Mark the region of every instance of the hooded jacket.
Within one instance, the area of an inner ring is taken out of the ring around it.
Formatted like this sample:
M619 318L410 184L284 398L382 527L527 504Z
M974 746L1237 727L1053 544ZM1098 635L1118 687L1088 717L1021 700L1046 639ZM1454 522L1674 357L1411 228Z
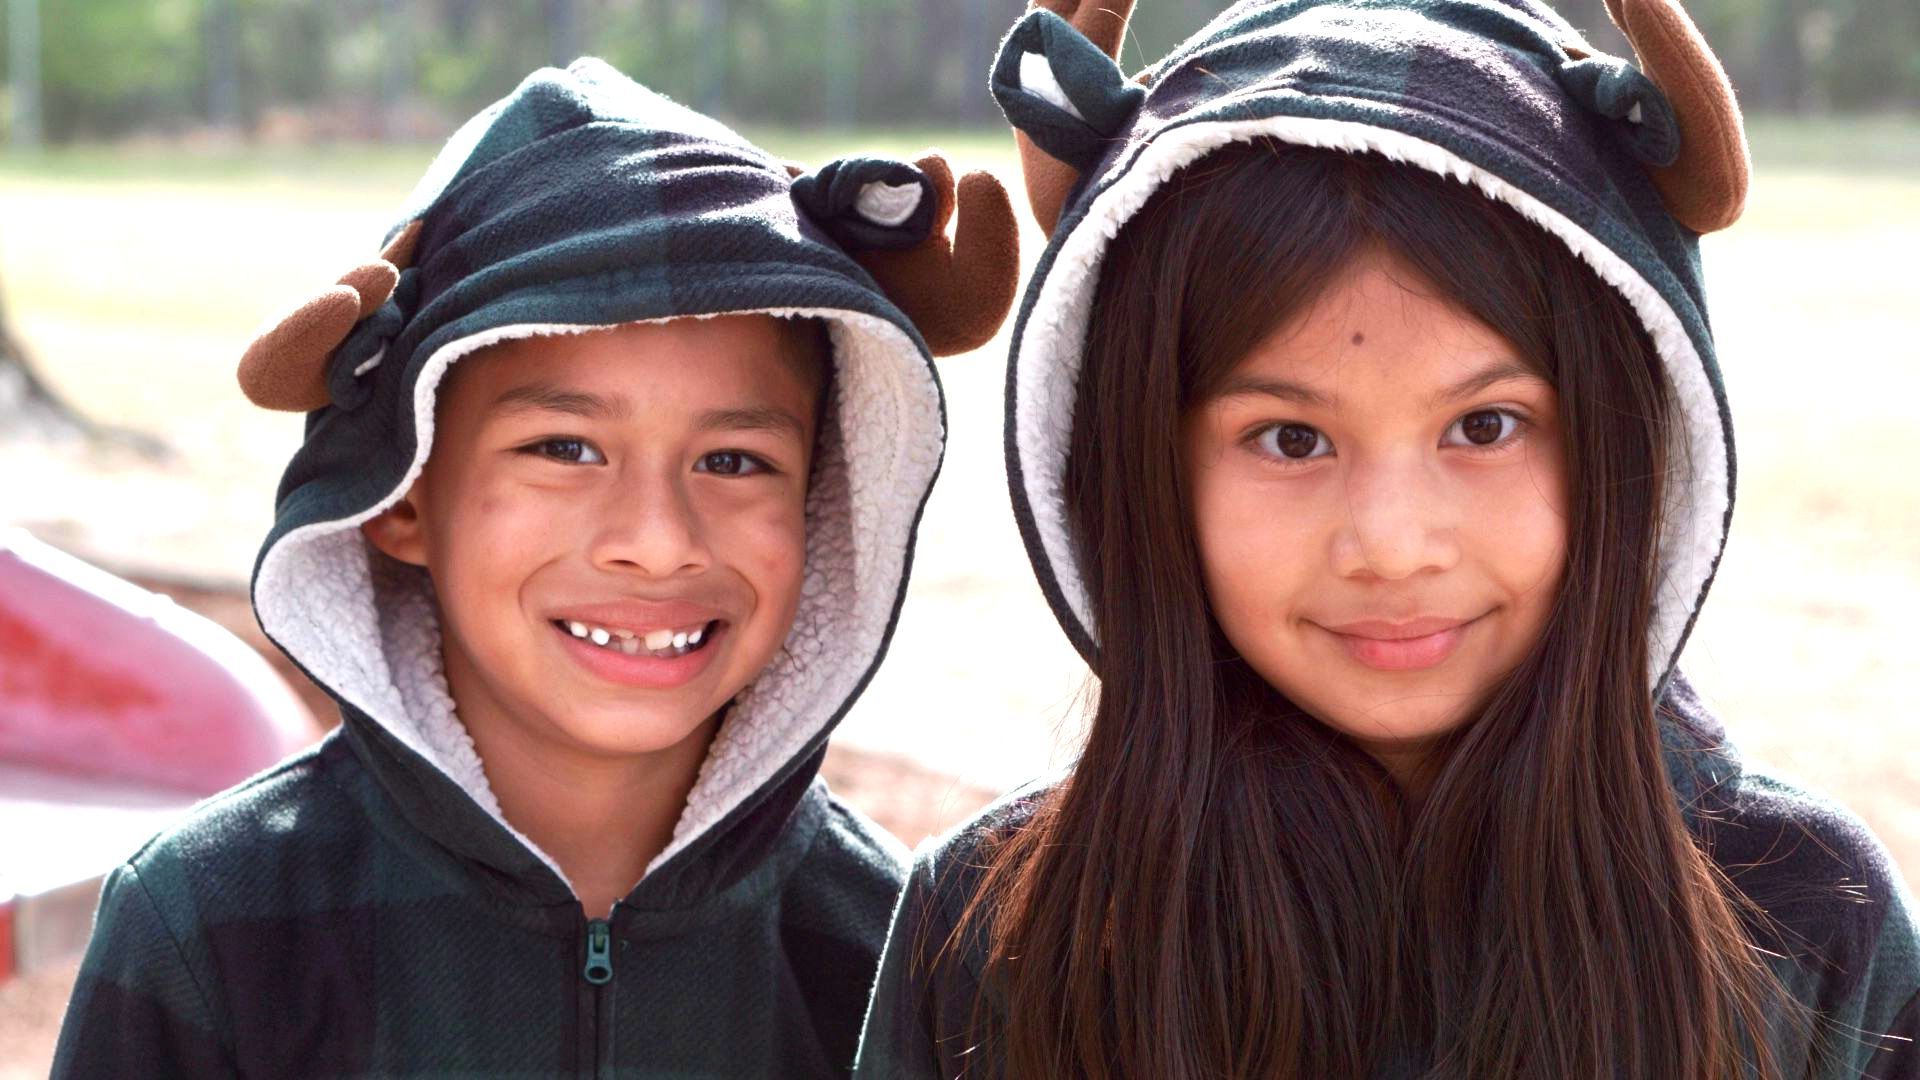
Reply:
M1041 588L1067 635L1090 660L1098 647L1062 488L1091 303L1107 245L1168 177L1216 148L1257 139L1382 157L1466 183L1555 236L1625 298L1644 325L1671 379L1682 424L1670 504L1658 542L1657 597L1649 631L1649 676L1675 794L1695 834L1711 832L1711 857L1778 925L1751 928L1787 987L1821 1015L1829 1057L1803 1038L1776 1036L1787 1075L1920 1077L1920 948L1912 900L1881 845L1856 818L1832 803L1745 768L1676 665L1715 572L1730 524L1734 475L1732 429L1704 303L1698 234L1730 224L1745 189L1745 150L1730 87L1683 12L1665 0L1608 1L1641 55L1642 67L1594 51L1557 13L1531 0L1241 0L1149 69L1130 79L1113 62L1131 4L1040 0L1006 37L991 75L992 90L1021 138L1034 210L1052 236L1026 289L1010 347L1005 445L1013 509ZM919 853L891 930L855 1073L863 1077L998 1075L991 1048L968 1048L949 1036L967 1031L987 953L977 933L958 947L959 962L934 965L982 881L982 843L1024 826L1048 786L1018 791Z
M956 350L954 311L990 336L1014 293L1009 251L972 280L974 300L932 315L903 301L898 264L930 249L941 268L963 260L941 236L954 197L939 165L848 159L801 178L718 123L661 98L595 60L538 72L454 136L416 189L384 255L262 336L243 364L242 383L256 402L308 411L305 440L286 469L251 589L266 634L339 703L343 723L315 747L201 806L186 823L153 839L109 878L57 1052L56 1076L844 1076L903 867L899 843L832 796L816 775L828 738L882 660L905 593L915 530L943 454L945 414L931 353ZM828 326L834 372L808 489L806 575L786 646L728 708L667 846L607 918L589 918L557 863L505 819L443 677L436 607L428 574L375 552L357 527L406 493L431 450L436 388L459 358L509 338L735 311L818 317ZM959 200L968 213L1012 227L1011 211L970 177ZM871 271L861 259L875 249L896 260Z

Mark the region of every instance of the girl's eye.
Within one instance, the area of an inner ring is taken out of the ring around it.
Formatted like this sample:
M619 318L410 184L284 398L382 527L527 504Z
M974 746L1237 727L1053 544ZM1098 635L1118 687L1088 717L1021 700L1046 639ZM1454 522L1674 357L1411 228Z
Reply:
M583 440L574 438L549 438L529 445L521 451L564 463L584 465L599 465L607 463L604 455L589 443Z
M1288 459L1292 461L1302 461L1332 453L1332 445L1324 434L1309 426L1298 424L1279 424L1260 430L1255 437L1259 449L1270 456Z
M771 466L754 455L739 451L720 451L704 455L697 461L695 471L727 476L743 476L772 471Z
M1482 409L1466 414L1451 425L1443 442L1448 445L1462 446L1475 449L1494 448L1511 439L1525 421L1517 414L1501 409ZM1456 430L1460 434L1458 439L1454 438Z

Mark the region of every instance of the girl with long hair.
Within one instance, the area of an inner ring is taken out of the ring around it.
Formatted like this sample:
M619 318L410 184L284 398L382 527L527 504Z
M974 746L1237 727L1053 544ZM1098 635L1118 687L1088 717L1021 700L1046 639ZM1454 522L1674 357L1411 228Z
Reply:
M1746 769L1675 665L1723 550L1732 505L1732 434L1704 307L1697 238L1738 216L1747 170L1739 117L1719 66L1673 0L1608 0L1641 65L1602 55L1534 0L1246 0L1133 80L1112 63L1131 2L1046 0L1005 41L992 84L1019 137L1035 213L1052 233L1013 333L1006 442L1014 507L1045 595L1100 682L1088 739L1069 775L1013 794L921 854L895 917L855 1071L869 1077L1629 1077L1653 1080L1920 1075L1920 956L1912 904L1879 842L1839 806Z

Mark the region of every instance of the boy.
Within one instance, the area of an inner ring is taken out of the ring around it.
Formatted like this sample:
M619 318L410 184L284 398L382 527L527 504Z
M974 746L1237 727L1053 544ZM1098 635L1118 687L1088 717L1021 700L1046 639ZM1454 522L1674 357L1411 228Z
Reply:
M904 593L914 527L942 455L945 419L930 357L989 339L1011 300L1015 269L1012 211L990 179L967 177L957 242L942 237L954 197L942 164L846 160L799 179L727 130L590 61L538 73L455 135L421 182L385 252L259 338L242 363L241 385L258 404L307 412L306 440L282 478L276 523L254 569L254 608L268 636L341 703L343 725L315 748L201 807L190 822L151 841L110 878L58 1049L55 1075L551 1075L810 1076L846 1073L901 872L899 845L829 795L815 776L828 735L878 666Z

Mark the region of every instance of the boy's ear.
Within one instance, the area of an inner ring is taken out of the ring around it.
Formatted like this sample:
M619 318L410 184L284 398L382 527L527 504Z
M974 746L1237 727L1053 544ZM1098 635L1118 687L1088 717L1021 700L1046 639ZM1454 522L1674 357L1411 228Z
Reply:
M416 484L398 501L374 517L362 523L360 528L367 541L379 551L402 562L423 567L427 565L424 523L416 500L420 484Z

